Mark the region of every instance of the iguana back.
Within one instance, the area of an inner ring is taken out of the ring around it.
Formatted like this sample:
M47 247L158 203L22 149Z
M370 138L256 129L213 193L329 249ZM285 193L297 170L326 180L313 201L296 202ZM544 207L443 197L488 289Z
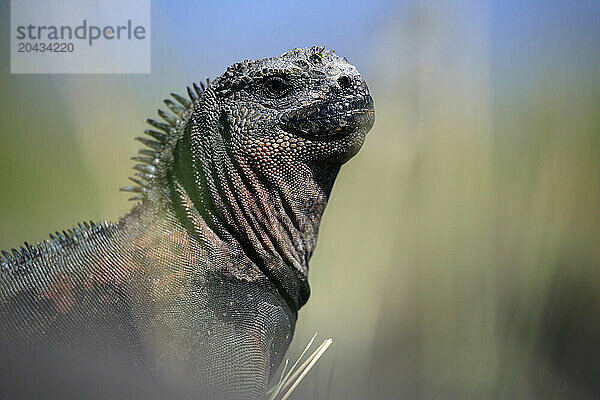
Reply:
M278 367L291 340L298 310L309 298L308 263L315 246L321 217L340 166L358 151L374 121L373 102L363 78L352 65L332 52L314 47L294 50L277 57L235 64L214 81L188 91L189 99L173 94L174 101L164 100L171 113L158 111L165 123L149 120L148 138L137 138L148 147L138 152L134 186L125 188L140 202L117 223L81 224L41 244L24 246L0 257L0 330L4 344L19 349L32 349L68 357L105 357L150 371L162 381L194 387L202 398L262 398L271 373Z

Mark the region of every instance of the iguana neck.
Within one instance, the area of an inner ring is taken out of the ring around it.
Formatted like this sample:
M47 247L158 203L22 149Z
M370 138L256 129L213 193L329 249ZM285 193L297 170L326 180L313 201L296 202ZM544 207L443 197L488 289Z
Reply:
M320 221L339 167L331 167L335 172L318 170L302 164L294 165L289 164L279 170L293 170L294 173L272 176L261 172L258 167L245 164L229 153L223 140L227 132L216 134L198 134L198 130L217 129L227 129L223 120L210 122L206 115L199 115L195 113L172 150L173 156L168 172L160 175L165 178L164 187L169 189L160 193L158 202L164 204L197 240L207 241L207 234L214 235L209 241L220 240L225 245L214 251L214 256L225 264L240 264L240 259L247 259L254 265L275 285L294 313L308 300L310 291L307 278L309 260L315 248ZM256 274L253 270L239 271L239 265L235 265L237 278L248 279Z

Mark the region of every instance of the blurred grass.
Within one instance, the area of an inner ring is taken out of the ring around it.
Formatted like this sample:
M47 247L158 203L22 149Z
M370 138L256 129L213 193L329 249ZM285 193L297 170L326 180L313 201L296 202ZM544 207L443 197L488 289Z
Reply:
M594 398L599 395L600 347L600 277L598 244L600 237L600 156L598 102L600 93L597 76L576 60L557 65L544 62L546 56L521 66L524 75L536 78L514 87L494 87L487 34L479 28L488 10L482 6L477 21L466 21L458 11L429 2L400 17L383 31L375 57L377 74L371 81L378 119L362 153L341 172L325 218L311 271L312 299L301 315L297 336L306 338L314 328L336 338L335 353L320 366L322 377L305 383L305 398L357 399L364 398L433 399Z
M560 58L561 48L529 49L529 58L495 60L489 32L489 9L484 4L465 11L440 3L413 2L390 8L368 50L372 63L363 68L376 102L377 120L362 152L342 169L322 225L319 245L311 264L312 297L300 314L295 338L287 357L295 359L315 331L335 339L335 345L300 385L292 398L364 399L475 399L598 398L600 391L597 375L600 370L600 249L600 115L600 88L596 65L588 58ZM9 76L5 65L0 83L1 117L4 122L0 151L0 249L44 238L49 231L67 227L82 219L115 219L130 207L116 188L126 183L135 147L133 138L167 92L180 89L186 82L177 68L151 77L57 76ZM497 65L509 65L510 74Z

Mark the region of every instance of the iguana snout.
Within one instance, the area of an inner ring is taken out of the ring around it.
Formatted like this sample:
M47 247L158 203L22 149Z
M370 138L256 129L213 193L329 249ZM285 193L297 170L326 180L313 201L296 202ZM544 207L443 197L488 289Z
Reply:
M319 48L304 49L304 53L297 51L290 52L296 59L295 63L304 67L309 78L306 87L308 101L300 102L297 106L291 108L281 116L281 130L305 143L314 150L309 153L320 156L311 160L326 163L341 164L355 155L363 144L366 134L373 127L375 116L374 103L365 80L356 68L346 58L337 56L333 50L325 51ZM301 56L306 56L307 63Z

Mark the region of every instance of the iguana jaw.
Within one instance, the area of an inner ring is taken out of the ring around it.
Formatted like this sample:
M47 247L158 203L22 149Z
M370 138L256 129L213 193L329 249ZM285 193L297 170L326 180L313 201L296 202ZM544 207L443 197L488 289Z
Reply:
M372 97L368 94L361 97L348 97L336 98L331 101L323 102L293 111L282 117L282 131L308 139L331 140L338 140L353 132L360 131L369 131L373 125L375 116L373 101Z

